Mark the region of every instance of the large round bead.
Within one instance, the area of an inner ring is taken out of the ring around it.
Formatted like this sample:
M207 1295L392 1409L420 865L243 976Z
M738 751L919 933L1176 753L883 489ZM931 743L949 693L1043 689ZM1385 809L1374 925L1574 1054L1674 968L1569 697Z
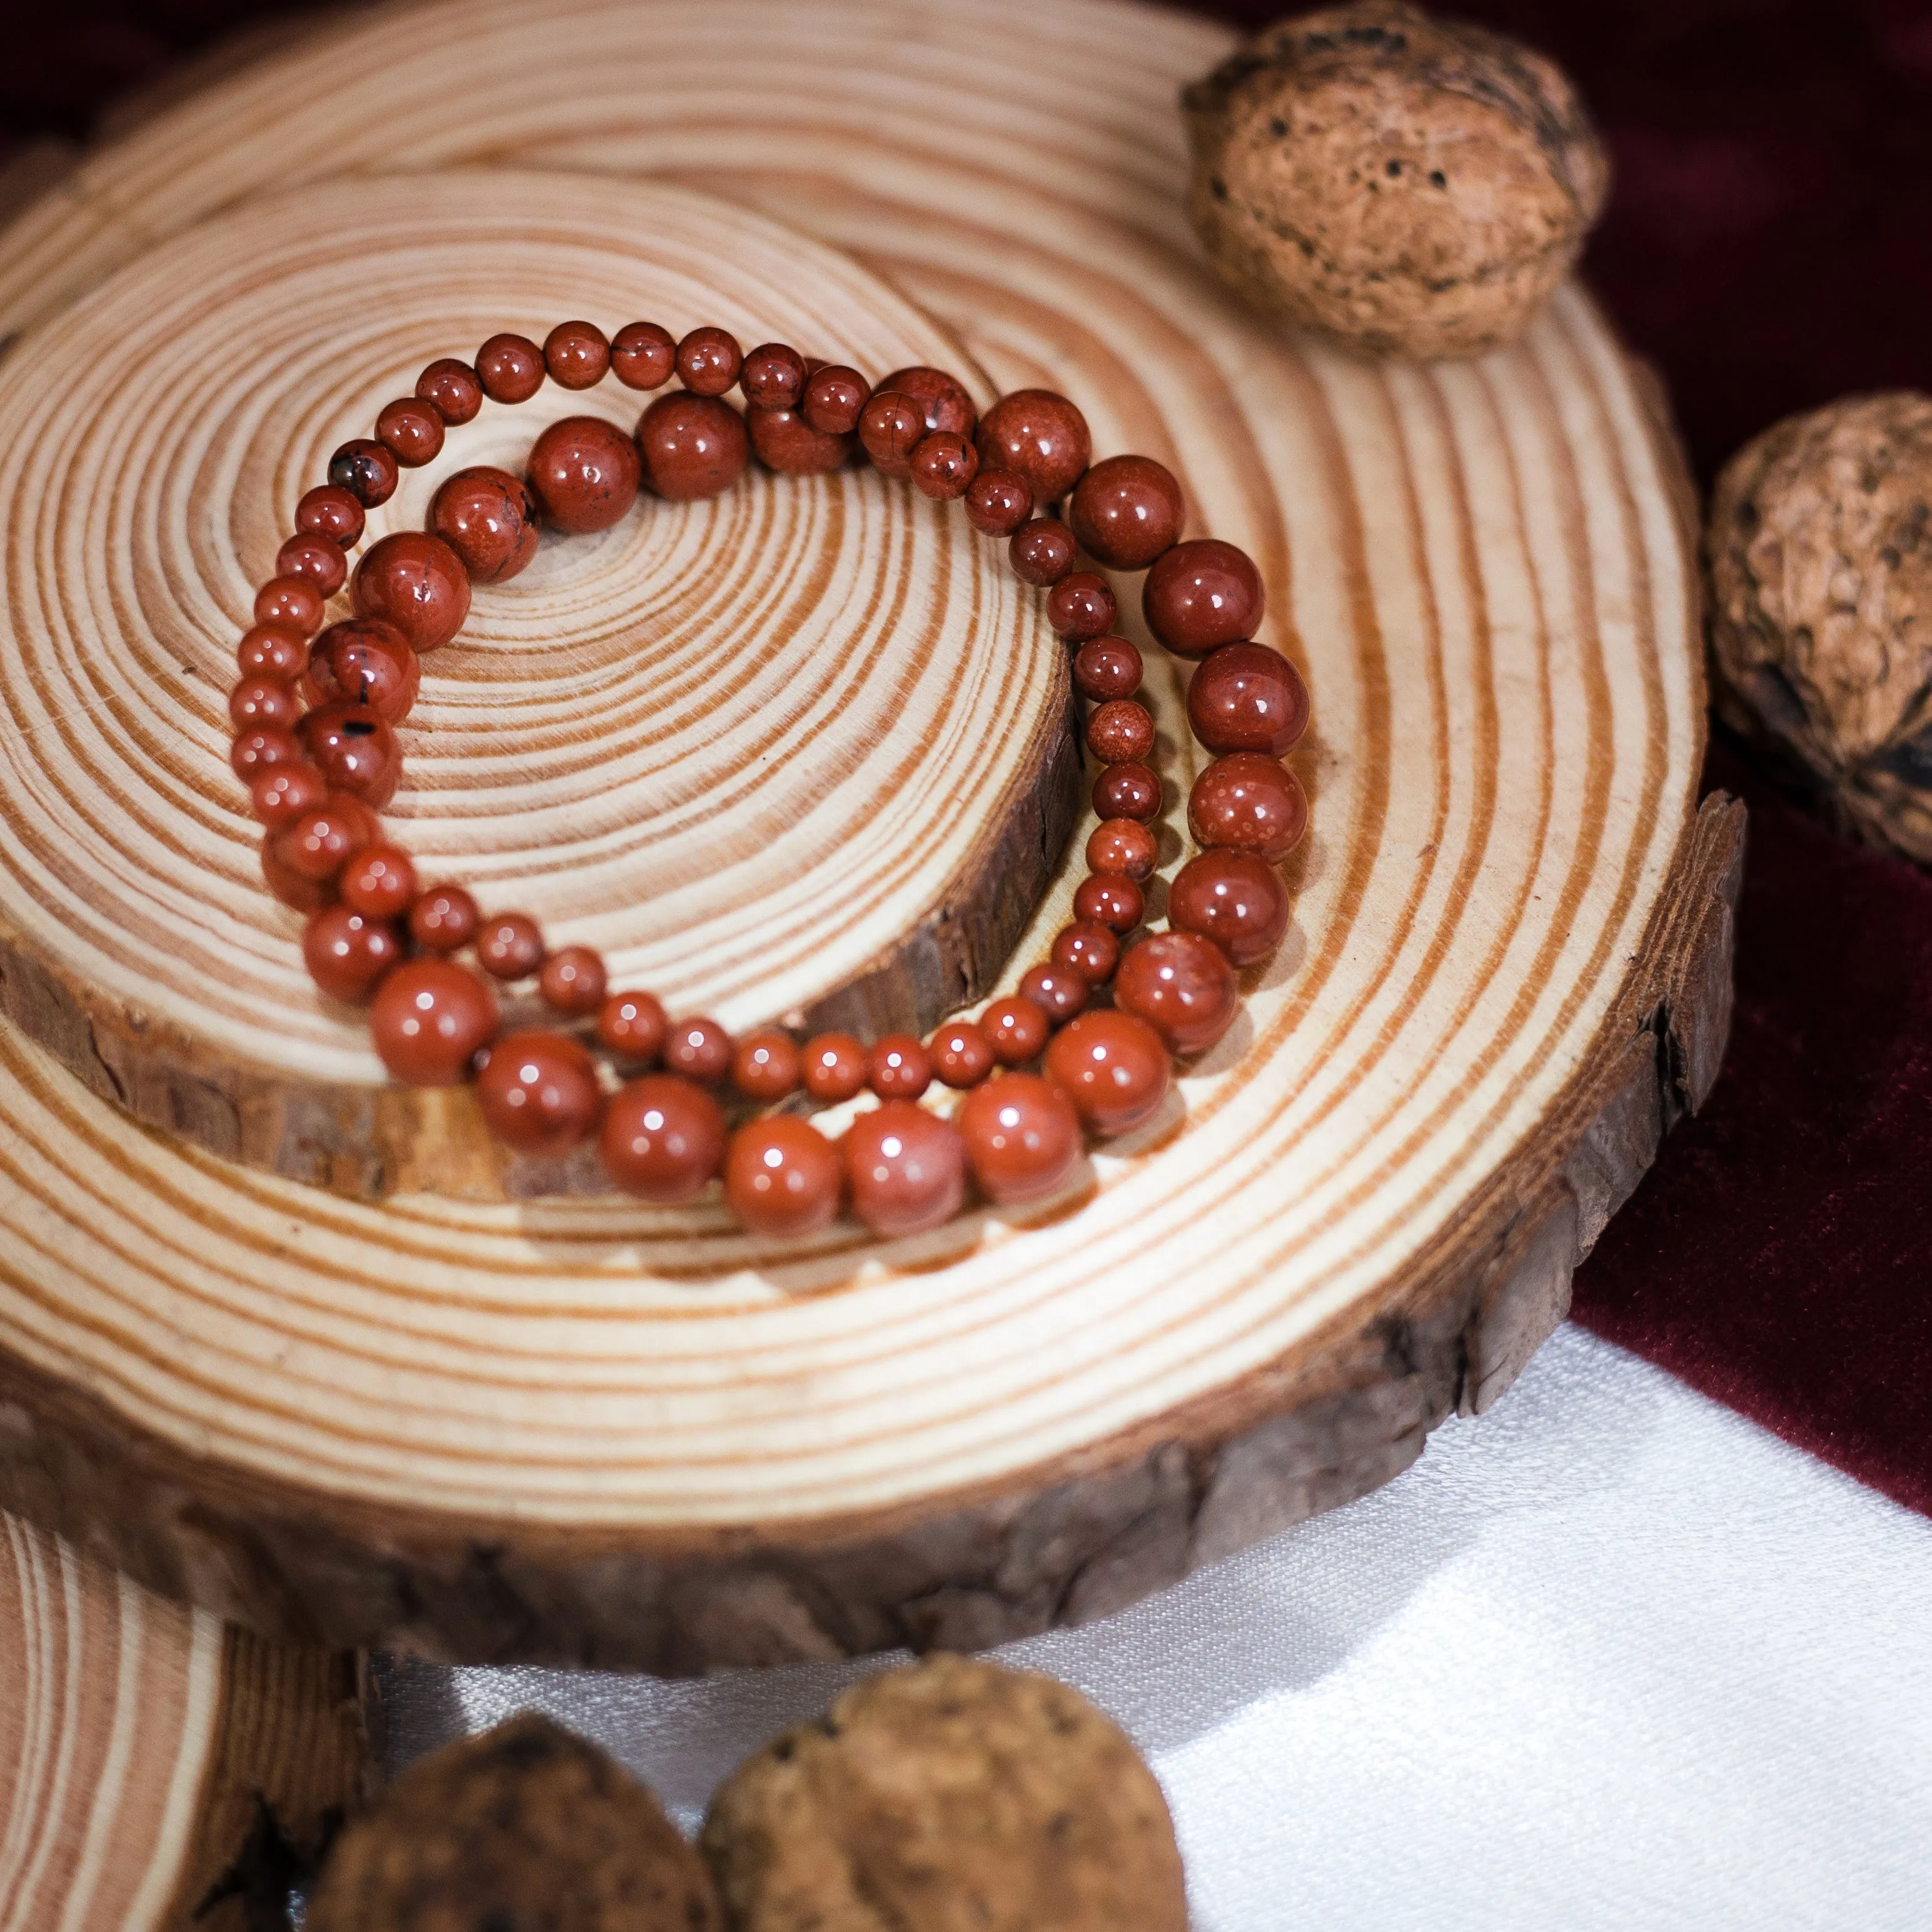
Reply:
M616 1186L644 1199L666 1204L695 1199L717 1170L725 1148L725 1118L716 1100L704 1088L677 1076L649 1074L626 1083L608 1104L600 1136L600 1154L606 1172Z
M304 700L316 707L344 701L368 706L391 725L402 722L412 707L419 690L420 668L418 656L395 626L380 619L350 619L328 626L316 638L300 687Z
M358 799L373 809L380 810L393 796L403 766L400 751L390 725L373 706L341 701L308 712L298 727L297 737L332 790Z
M628 514L636 500L642 471L639 444L616 426L598 416L581 416L562 418L544 428L532 448L526 478L546 520L558 530L574 535L610 529Z
M1102 1136L1125 1134L1151 1118L1163 1103L1172 1083L1172 1062L1168 1049L1154 1028L1131 1012L1100 1010L1082 1014L1054 1036L1046 1052L1043 1068L1047 1077L1066 1093L1084 1125Z
M539 544L541 512L536 496L526 481L494 466L476 466L456 471L440 485L432 500L428 521L429 530L458 554L472 581L491 583L505 581L520 572L535 557Z
M352 587L355 608L359 615L382 619L396 627L413 649L422 653L442 646L455 636L470 610L470 583L460 557L442 538L424 532L402 531L383 537L368 550L356 568Z
M964 1199L966 1163L961 1136L951 1124L910 1101L891 1100L855 1118L844 1138L843 1148L854 1214L874 1234L888 1238L910 1235L940 1226L958 1212Z
M1179 484L1166 467L1150 458L1130 454L1108 458L1088 470L1073 491L1066 519L1082 546L1106 568L1130 570L1148 566L1177 542L1185 520L1185 504Z
M644 481L656 495L671 501L692 500L714 496L731 488L742 476L749 459L749 443L743 422L732 406L717 398L680 392L662 395L645 409L636 430Z
M1215 759L1197 777L1190 792L1188 808L1190 829L1199 845L1248 850L1271 865L1279 863L1298 844L1306 829L1309 810L1306 795L1296 777L1276 760L1256 753L1237 753Z
M474 1055L494 1037L498 1022L497 1004L490 989L476 974L446 959L430 958L406 962L388 974L377 992L370 1016L371 1036L377 1052L392 1077L410 1084L429 1087L458 1085L467 1077Z
M1091 458L1091 435L1083 413L1066 397L1043 388L1024 388L1009 392L990 408L980 424L977 439L982 464L987 469L1016 472L1028 483L1036 504L1053 502L1073 487L1087 469Z
M1143 588L1143 613L1151 632L1168 649L1184 657L1198 658L1220 646L1251 638L1265 612L1265 595L1259 572L1244 551L1220 539L1203 538L1177 543L1159 557L1149 572Z
M1216 943L1237 968L1258 962L1274 951L1286 933L1290 914L1289 896L1279 869L1250 852L1220 848L1202 852L1184 866L1170 885L1168 911L1171 927L1199 934Z
M752 448L764 466L780 473L800 475L826 474L841 468L850 458L856 439L850 434L826 433L815 428L798 409L754 407L747 412L746 424Z
M578 1041L556 1031L538 1029L514 1032L491 1044L477 1075L477 1096L487 1122L498 1139L519 1150L549 1157L564 1154L582 1142L596 1126L602 1102L594 1060Z
M724 1165L724 1189L728 1202L744 1226L754 1233L776 1238L795 1239L827 1227L837 1215L842 1189L838 1151L815 1128L794 1115L778 1114L749 1122L732 1136Z
M1078 1116L1065 1090L1044 1077L1013 1072L978 1085L968 1094L956 1123L974 1179L986 1198L998 1204L1028 1203L1058 1192L1071 1176L1082 1154L1082 1138Z
M1204 1052L1220 1040L1239 1009L1238 992L1232 967L1222 952L1210 938L1184 929L1150 935L1125 952L1114 977L1114 996L1117 1008L1148 1023L1174 1054L1193 1054Z
M927 432L944 431L970 439L973 435L978 412L968 392L954 377L937 368L921 365L902 368L888 374L874 387L874 395L890 393L910 396L922 411Z
M1309 721L1310 700L1306 684L1292 664L1280 652L1247 641L1220 646L1199 663L1189 686L1187 709L1190 725L1198 741L1215 753L1254 752L1282 758L1298 742Z

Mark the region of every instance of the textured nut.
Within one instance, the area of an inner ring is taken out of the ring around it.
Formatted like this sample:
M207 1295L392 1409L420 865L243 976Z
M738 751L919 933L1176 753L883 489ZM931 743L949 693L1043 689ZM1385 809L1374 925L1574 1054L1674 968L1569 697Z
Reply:
M1258 34L1183 95L1195 160L1190 210L1210 257L1229 283L1264 311L1375 351L1422 358L1472 355L1515 340L1569 271L1606 195L1609 170L1600 146L1567 79L1555 64L1506 37L1462 22L1435 20L1400 0L1366 0L1281 22Z
M1180 1861L1161 1791L1124 1736L1082 1696L1050 1678L956 1657L941 1656L867 1680L841 1696L824 1720L788 1732L742 1765L714 1799L701 1840L739 1932L1184 1932L1187 1921Z
M1932 864L1932 397L1899 392L1844 400L1778 424L1735 455L1718 478L1706 539L1715 706L1726 725L1768 752L1785 773L1813 785L1839 825L1864 838Z

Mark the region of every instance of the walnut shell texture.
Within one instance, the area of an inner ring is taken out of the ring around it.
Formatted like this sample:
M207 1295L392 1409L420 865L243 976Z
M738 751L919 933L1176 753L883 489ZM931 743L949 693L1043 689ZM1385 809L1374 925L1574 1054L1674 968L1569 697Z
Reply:
M1209 256L1226 280L1261 310L1372 351L1420 359L1475 355L1516 340L1570 269L1608 192L1608 164L1574 89L1556 64L1505 36L1459 22L1435 20L1400 0L1363 0L1280 22L1262 32L1183 94L1194 156L1190 212Z
M823 1720L787 1732L742 1765L714 1799L702 1839L736 1932L1185 1932L1187 1916L1180 1859L1160 1788L1122 1732L1077 1693L1049 1678L944 1654L866 1680L842 1695Z
M1893 392L1846 400L1778 423L1737 453L1718 479L1706 541L1715 708L1726 725L1767 751L1787 775L1810 783L1842 830L1932 864L1932 397Z

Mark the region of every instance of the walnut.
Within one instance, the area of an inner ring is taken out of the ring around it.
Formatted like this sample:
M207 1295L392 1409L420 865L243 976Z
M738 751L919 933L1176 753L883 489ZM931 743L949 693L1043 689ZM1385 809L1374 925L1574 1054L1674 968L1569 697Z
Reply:
M405 1772L373 1808L346 1828L331 1855L308 1906L308 1932L722 1932L723 1919L706 1868L650 1792L606 1754L541 1716L529 1714L435 1753Z
M1461 22L1436 20L1400 0L1362 0L1270 26L1183 94L1195 159L1190 211L1209 256L1226 279L1262 310L1375 352L1422 358L1474 355L1516 340L1571 268L1608 190L1608 163L1574 91L1556 65L1504 36Z
M864 1682L839 1697L825 1718L787 1732L743 1763L715 1798L701 1839L739 1932L1185 1932L1186 1915L1181 1864L1160 1789L1121 1732L1078 1694L1048 1677L940 1654Z
M1768 750L1783 772L1814 787L1844 830L1932 864L1932 398L1900 392L1848 400L1778 423L1734 456L1718 480L1706 538L1715 708L1726 725Z

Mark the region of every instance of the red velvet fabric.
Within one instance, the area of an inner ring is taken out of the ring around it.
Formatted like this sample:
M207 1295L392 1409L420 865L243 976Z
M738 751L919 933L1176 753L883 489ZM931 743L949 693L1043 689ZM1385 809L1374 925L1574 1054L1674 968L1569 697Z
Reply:
M1752 804L1732 1048L1706 1114L1682 1126L1577 1280L1576 1318L1918 1509L1932 1512L1932 879L1900 862L1843 844L1720 749L1710 774ZM1852 390L1932 385L1932 248L1927 245L1925 186L1932 178L1932 4L1906 0L1462 0L1453 10L1523 35L1561 59L1581 84L1613 152L1618 187L1586 269L1636 346L1663 369L1702 481L1745 439L1780 416ZM81 134L106 100L238 24L300 8L256 0L0 0L0 152L39 134ZM1214 10L1250 26L1293 9L1277 0L1232 0Z

